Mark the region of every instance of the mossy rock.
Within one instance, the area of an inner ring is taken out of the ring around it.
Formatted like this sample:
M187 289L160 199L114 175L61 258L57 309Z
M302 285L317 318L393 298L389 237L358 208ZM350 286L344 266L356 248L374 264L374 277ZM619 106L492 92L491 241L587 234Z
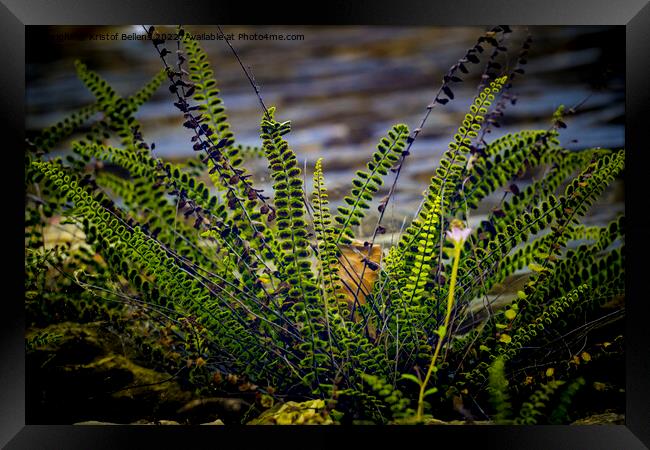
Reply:
M422 417L424 418L418 419L414 416L409 417L401 418L393 420L388 424L395 425L446 425L449 423L427 416Z
M334 422L325 407L325 403L322 399L314 400L297 403L292 401L279 404L261 414L258 418L254 419L247 424L250 425L332 425Z
M192 392L184 391L171 375L138 365L125 355L118 337L109 331L100 323L80 324L67 322L52 325L42 329L29 331L26 336L28 343L36 335L48 333L58 337L32 347L26 354L27 398L30 423L47 423L66 424L85 421L90 418L108 422L128 423L143 417L150 419L174 416L177 410L193 398Z
M612 412L608 412L606 413L598 414L579 419L571 423L571 425L621 425L625 424L625 415Z
M28 330L26 334L27 354L32 358L39 359L43 358L42 367L51 366L57 366L76 363L81 364L89 363L106 351L107 340L104 336L100 336L100 328L98 324L81 324L70 322L63 322L50 325L45 328ZM50 336L46 339L38 339L43 336Z
M490 421L477 421L469 422L465 420L457 420L445 421L434 418L430 416L425 415L422 419L418 420L415 416L404 418L396 419L388 424L395 425L493 425L494 423Z

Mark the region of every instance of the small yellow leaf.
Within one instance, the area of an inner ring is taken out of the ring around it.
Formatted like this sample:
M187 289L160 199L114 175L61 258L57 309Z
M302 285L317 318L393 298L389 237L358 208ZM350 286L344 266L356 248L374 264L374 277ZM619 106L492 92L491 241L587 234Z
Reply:
M528 267L531 270L537 272L541 272L547 269L543 266L539 264L535 263L530 263Z
M281 413L283 414L279 414L276 418L276 424L279 425L291 425L293 421L293 417L292 417L291 413Z
M500 342L509 343L510 343L512 339L509 335L505 334L501 334L500 337Z
M505 311L505 317L509 320L513 320L516 316L516 312L512 309L509 309Z
M585 362L589 362L591 359L591 358L590 354L586 352L582 352L581 356L582 358Z
M598 391L603 391L606 389L606 385L604 383L598 382L594 382L593 385L594 389Z
M551 367L547 369L545 373L547 377L552 377L554 374L554 368Z

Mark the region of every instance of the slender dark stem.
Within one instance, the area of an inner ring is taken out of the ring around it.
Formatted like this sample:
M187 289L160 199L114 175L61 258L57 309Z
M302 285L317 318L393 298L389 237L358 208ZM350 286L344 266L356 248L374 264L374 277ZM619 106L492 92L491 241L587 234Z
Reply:
M467 56L471 50L470 48L465 56L450 68L441 85L434 96L432 101L427 107L418 127L413 131L413 135L409 137L406 149L402 153L396 167L395 175L387 196L383 202L383 208L382 208L373 232L372 238L370 242L366 259L370 257L370 254L380 228L381 223L384 217L387 205L394 194L401 171L406 158L410 153L410 149L425 125L432 111L437 104L441 103L441 95L453 76L459 69L461 64L467 62ZM362 279L367 266L367 262L365 259L361 277ZM476 48L476 44L475 46L471 48Z
M260 104L264 111L267 117L269 112L261 96L259 87L249 72L244 65L239 55L219 25L217 25L217 29L231 50L245 74L249 82L253 88L258 98Z

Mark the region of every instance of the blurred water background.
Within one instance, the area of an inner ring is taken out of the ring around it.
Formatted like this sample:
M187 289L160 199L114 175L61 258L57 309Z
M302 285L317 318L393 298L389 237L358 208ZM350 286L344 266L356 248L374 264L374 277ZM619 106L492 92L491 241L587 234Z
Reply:
M341 26L223 26L224 33L234 33L233 43L245 65L250 67L266 104L278 106L277 119L292 121L292 132L286 137L308 171L307 186L316 159L323 156L326 181L335 205L348 190L354 171L363 168L380 138L394 123L406 123L412 129L417 127L445 73L481 35L485 28ZM562 145L575 150L593 147L624 148L624 33L621 27L581 27L515 27L504 43L514 58L529 32L533 39L525 75L517 78L511 92L517 95L517 103L508 107L501 126L487 136L488 141L503 134L525 128L548 129L552 112L562 103L568 108L581 103L578 112L566 120L568 128L560 131ZM75 75L74 60L79 59L106 79L122 96L135 92L161 68L161 62L150 41L120 40L56 39L62 33L144 33L140 27L27 27L26 124L27 134L52 124L94 99ZM435 108L406 161L386 222L393 230L414 213L435 167L473 98L484 66L468 65L472 71L462 83L454 85L455 100ZM259 146L259 123L263 113L254 92L224 40L201 40L209 55L238 143ZM145 140L156 143L156 154L167 159L180 160L192 156L191 131L181 127L182 119L165 84L135 115L142 125ZM597 203L588 222L603 223L623 210L623 189L620 181ZM259 186L270 192L265 159L246 161ZM304 35L303 40L240 40L240 33ZM500 201L503 191L498 191L472 218L479 221L494 203ZM187 26L192 33L217 33L216 27ZM393 178L390 174L384 187L386 192ZM69 141L57 148L64 152Z

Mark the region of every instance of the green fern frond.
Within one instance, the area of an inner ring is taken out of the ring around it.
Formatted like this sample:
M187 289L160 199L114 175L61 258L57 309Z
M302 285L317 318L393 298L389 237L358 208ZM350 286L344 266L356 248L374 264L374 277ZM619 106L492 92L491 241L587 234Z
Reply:
M347 304L344 299L339 299L339 292L342 290L342 285L336 268L338 264L339 249L335 243L335 230L332 224L332 220L329 205L328 196L323 173L322 164L322 157L316 161L313 177L313 186L312 203L314 211L313 223L317 241L318 255L323 281L325 298L329 299L333 299L336 305L335 309L339 311L339 306L342 308L347 308ZM339 300L342 304L339 305Z
M457 187L460 183L461 173L465 170L471 143L477 137L488 110L492 102L505 83L506 77L496 79L475 98L470 107L470 111L465 117L461 125L454 136L454 140L449 143L447 151L443 155L440 165L432 179L425 195L425 200L419 213L420 221L414 221L403 233L397 245L400 251L406 255L403 261L404 269L408 274L413 263L414 255L418 253L416 247L421 229L421 225L425 220L429 211L433 206L433 201L439 201L440 213L444 218L449 212L451 199L458 191ZM399 270L393 266L392 271Z
M303 323L308 341L299 346L299 350L305 355L298 365L308 371L301 381L321 391L321 373L328 370L322 364L331 358L326 352L331 345L320 337L326 333L322 320L323 314L311 265L307 226L305 218L304 196L301 175L295 154L286 141L282 137L289 129L287 123L280 123L274 119L275 108L271 107L265 114L261 124L261 137L269 164L275 195L275 205L277 209L276 237L281 254L278 270L283 274L289 288L285 302L289 305L291 314L297 322ZM325 349L325 353L320 353L318 349Z
M534 130L507 135L488 145L486 151L492 157L486 158L479 158L473 165L468 179L456 196L460 203L453 205L455 210L463 210L465 205L474 209L478 207L479 202L495 191L500 187L505 185L528 167L533 167L542 162L549 161L555 162L561 158L556 157L559 143L555 134L544 130Z
M46 331L34 333L34 334L25 340L25 348L28 352L32 350L40 347L44 347L57 342L64 336L62 334Z
M90 142L101 143L102 136L107 137L109 131L117 134L121 139L122 144L128 149L135 152L143 153L147 150L144 143L136 143L134 137L134 129L138 128L137 122L133 115L139 101L154 92L146 87L140 96L136 95L133 99L124 99L98 74L90 69L84 64L77 60L75 66L79 78L95 97L99 108L106 117L92 129L88 136ZM159 73L154 79L152 88L161 81Z
M503 424L508 422L512 414L512 405L509 399L509 395L508 391L509 383L505 375L505 360L501 357L497 357L489 367L488 374L489 385L488 390L492 405L496 412L493 420L498 424Z
M545 268L553 265L552 255L560 256L562 249L571 235L572 231L578 223L579 217L585 214L596 199L623 169L624 165L624 151L617 151L594 159L580 174L567 185L564 195L558 200L559 207L554 209L555 223L551 230L554 237L543 253L550 255L545 257L539 255L535 262ZM524 287L525 302L532 310L536 310L540 307L546 284L550 279L551 270L543 270L536 274L534 278Z
M72 176L66 174L62 167L52 163L33 161L32 166L41 172L52 186L65 198L74 203L76 210L93 225L88 232L95 235L102 250L110 261L131 261L139 270L132 269L124 273L142 292L162 306L172 307L181 311L191 310L205 326L206 337L223 351L248 356L248 358L259 358L259 353L254 352L254 348L263 348L264 343L253 336L253 330L245 326L246 322L236 310L227 301L223 291L215 292L205 283L191 275L168 250L142 232L139 226L132 227L123 222L116 210L109 210L104 207ZM239 366L240 373L251 373L258 376L268 371L255 359L248 359L246 364ZM267 366L277 373L282 370L274 362Z
M523 403L521 407L519 416L515 420L515 424L522 425L534 425L538 423L538 416L543 415L543 411L549 404L551 400L551 396L566 382L559 380L553 380L546 383L542 384L540 389L536 390L530 397L528 401Z
M231 130L223 101L219 96L220 91L212 69L206 53L201 47L198 41L189 34L186 33L183 38L183 43L187 52L188 58L188 66L190 79L194 84L196 92L192 98L199 103L199 111L210 120L206 122L218 139L231 139L235 137ZM238 165L233 162L234 167Z
M188 58L188 68L189 78L193 85L194 93L191 98L197 103L198 110L204 120L202 124L208 128L207 133L218 149L218 168L214 157L208 157L201 161L208 166L208 174L217 190L227 190L227 201L235 203L237 207L230 208L233 221L247 241L263 249L265 259L274 260L278 251L268 229L261 221L263 214L257 204L258 197L249 195L255 192L249 180L250 174L240 165L247 155L264 153L263 149L235 145L234 136L227 118L225 106L219 95L218 86L206 54L196 39L186 32L183 37L183 42ZM263 205L262 209L268 212L270 205Z
M575 380L567 384L560 394L555 409L549 414L549 423L558 425L570 422L569 413L569 409L577 393L585 383L585 378L580 377Z
M140 107L150 100L153 95L167 78L166 72L164 70L160 70L155 76L136 92L127 98L128 108L131 113L135 113Z
M384 412L396 419L404 418L409 416L415 412L409 408L410 400L404 396L400 390L395 388L385 380L375 375L363 374L362 379L372 390L376 400L373 402L377 412L383 413L375 417L385 422L379 422L385 424L386 417L382 416Z
M99 161L110 162L127 169L132 176L137 177L144 177L150 179L155 179L156 171L156 163L154 159L145 156L141 154L134 153L126 149L81 141L72 143L72 150L76 153L89 158L94 158Z
M576 213L584 214L587 208L600 194L605 187L622 168L622 157L614 158L614 166L603 170L612 175L605 178L598 176L592 177L591 172L595 169L586 169L581 180L580 176L572 181L573 191L578 187L582 190L578 183L584 184L586 192L577 194L569 206L565 196L558 198L550 193L536 205L523 201L529 196L535 196L535 188L543 189L542 185L526 190L520 195L514 196L510 202L504 204L503 210L510 212L504 217L492 217L489 223L478 227L465 244L467 250L461 265L464 271L458 283L462 289L471 288L471 293L480 294L479 288L485 293L490 284L484 285L473 282L479 274L484 280L488 280L495 268L500 267L502 260L512 249L521 244L525 244L531 235L537 233L551 225L554 237L546 237L537 244L534 263L548 265L552 260L548 255L557 254L569 238L577 221ZM584 155L575 157L579 160L588 156L604 165L608 164L610 157L606 151L588 152ZM560 184L566 175L563 171L559 178L554 171L536 183L549 185ZM509 204L527 205L527 209L514 214L514 207L510 208ZM561 222L566 215L572 216L571 224ZM487 225L494 229L493 236L489 233ZM592 183L596 189L589 189ZM505 269L510 272L512 267Z
M136 178L131 181L130 192L125 192L122 188L122 194L141 220L151 229L163 230L160 238L163 242L174 245L179 254L190 256L214 269L219 270L215 265L215 260L202 254L198 250L199 243L196 229L209 225L209 232L203 237L216 237L224 244L220 249L231 255L237 263L240 272L244 277L244 287L251 288L258 278L255 253L245 251L238 233L233 222L226 213L225 205L218 202L217 198L211 195L203 182L198 182L175 166L168 163L163 164L144 154L130 152L122 149L94 144L74 143L73 148L77 153L103 161L114 163L126 169ZM199 213L194 219L194 226L189 226L176 218L179 212L178 203L181 199L181 191L184 205L188 200L193 202L193 214ZM170 188L178 199L171 203L168 198L160 196L163 187ZM134 192L138 202L128 202ZM152 188L156 183L160 184L158 189ZM121 188L113 183L113 188Z
M76 59L75 63L75 67L78 77L96 98L99 108L108 114L114 109L116 99L120 98L116 91L101 77L95 72L89 69L87 65Z
M432 264L435 257L436 227L440 222L440 217L439 202L434 202L431 208L428 212L425 220L420 227L421 231L417 249L418 253L415 257L411 273L405 284L403 298L407 305L419 306L423 306L423 302L429 299L431 293L426 291L426 284L431 281L433 270ZM413 321L418 318L412 317Z
M98 103L93 103L69 115L65 118L54 125L43 130L33 139L33 143L37 150L47 153L65 138L71 135L77 130L90 118L98 112L99 108Z
M198 41L189 34L185 34L183 41L188 57L188 65L189 77L194 85L195 93L192 97L198 104L198 109L203 117L207 119L204 123L208 126L215 137L215 141L227 141L226 145L222 148L222 152L232 167L239 167L243 161L246 151L250 154L253 150L249 147L245 150L241 145L234 145L234 136L229 124L224 103L219 94L220 92L206 53L201 47ZM222 183L216 175L209 174L216 187L221 187ZM214 161L208 160L208 168L212 169ZM258 149L258 151L263 153L263 149Z
M351 227L360 225L365 213L370 207L369 203L383 183L383 178L398 160L405 147L409 131L407 125L399 124L392 127L381 140L367 165L367 171L358 171L352 182L353 186L349 195L344 197L345 206L338 207L338 213L335 219L339 226L335 239L336 244L342 243L347 244L351 243L355 235Z
M275 203L277 210L277 237L282 255L281 268L291 286L288 296L295 301L307 301L314 298L316 287L312 276L309 246L302 185L301 173L295 154L286 141L282 137L283 125L274 119L275 108L270 108L261 124L261 136L271 172L271 176L274 181Z

